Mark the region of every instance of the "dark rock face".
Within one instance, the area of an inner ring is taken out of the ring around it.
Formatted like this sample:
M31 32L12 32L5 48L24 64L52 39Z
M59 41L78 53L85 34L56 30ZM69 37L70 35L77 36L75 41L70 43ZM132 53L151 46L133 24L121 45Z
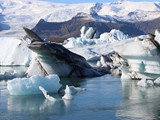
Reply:
M31 65L28 72L27 72L29 76L40 74L44 75L53 74L58 74L59 76L66 77L92 77L101 76L105 74L109 73L109 68L108 70L101 68L94 68L89 65L85 59L85 58L72 52L65 48L61 45L55 43L49 42L51 43L46 43L36 34L32 31L26 28L24 28L24 29L31 40L32 41L30 45L28 47L33 51L37 53L38 55L35 61L37 61ZM34 66L35 66L38 68L36 71ZM39 68L37 67L38 65L39 67Z
M118 29L122 31L124 33L129 35L130 36L136 36L149 33L153 33L155 30L156 29L160 29L160 18L155 19L155 20L139 22L133 23L117 21L115 19L115 23L109 22L104 22L94 21L88 18L86 19L83 17L75 16L77 17L73 17L71 20L64 22L47 22L42 19L41 19L33 29L33 31L40 35L43 38L47 37L48 38L52 41L58 42L62 42L66 39L70 37L78 37L80 34L80 30L82 26L93 27L97 29L97 30L100 34L106 32L108 32L113 29Z
M80 31L81 27L89 20L86 20L82 21L81 18L73 18L73 19L66 22L55 23L47 22L43 21L45 20L40 20L33 30L35 32L41 36L42 38L46 38L46 37L52 41L57 42L62 42L66 39L70 37L78 37L80 35Z
M154 33L156 29L160 29L160 18L159 18L152 20L148 21L140 22L135 23L135 27L144 32L144 34L146 34L150 33L154 34Z

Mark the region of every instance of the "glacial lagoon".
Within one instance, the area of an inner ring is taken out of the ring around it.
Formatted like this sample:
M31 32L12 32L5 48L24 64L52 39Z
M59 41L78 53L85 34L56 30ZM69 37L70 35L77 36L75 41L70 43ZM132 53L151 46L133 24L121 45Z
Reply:
M90 120L88 119L97 120L155 120L160 119L160 96L159 87L141 88L137 86L137 81L122 80L118 77L114 77L110 75L105 75L105 76L93 78L82 78L84 79L76 78L71 79L65 78L61 78L61 84L65 85L65 84L77 86L81 87L86 88L86 91L81 92L74 95L72 100L63 100L59 97L57 97L57 102L47 101L43 95L23 96L13 96L9 95L7 88L7 80L0 80L0 120ZM56 94L52 96L57 96Z

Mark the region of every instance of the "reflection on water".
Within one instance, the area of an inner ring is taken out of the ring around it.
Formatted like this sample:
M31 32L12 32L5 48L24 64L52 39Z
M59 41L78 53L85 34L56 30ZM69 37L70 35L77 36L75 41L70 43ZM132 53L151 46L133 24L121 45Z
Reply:
M10 96L8 99L8 111L13 112L19 112L23 114L25 114L25 112L30 112L30 115L38 114L41 115L51 114L53 113L58 115L62 115L64 114L66 109L69 107L69 103L66 104L63 100L59 99L55 102L51 102L45 99L44 98L42 95L37 95L35 96L24 96L18 97ZM66 101L69 102L71 101Z
M147 120L151 120L160 118L160 101L159 103L160 97L160 91L159 93L160 88L159 87L155 87L145 88L137 87L137 81L123 81L122 79L122 93L124 98L123 99L121 102L121 105L122 109L117 110L117 116L123 120L124 118L127 119L133 119L140 120L138 119Z
M90 119L97 120L139 120L149 120L158 119L160 112L160 102L159 104L160 97L159 88L155 87L146 89L138 88L136 84L137 81L120 81L120 79L115 77L111 77L110 75L95 78L79 79L75 78L71 79L63 78L60 84L67 84L71 85L80 86L87 89L87 91L79 93L73 96L73 100L68 100L64 101L58 96L56 102L51 102L45 99L43 95L25 96L12 96L8 95L8 92L6 88L6 82L1 80L0 84L0 120L10 119L15 120L19 119L20 120L33 120L37 119L44 120L86 120Z

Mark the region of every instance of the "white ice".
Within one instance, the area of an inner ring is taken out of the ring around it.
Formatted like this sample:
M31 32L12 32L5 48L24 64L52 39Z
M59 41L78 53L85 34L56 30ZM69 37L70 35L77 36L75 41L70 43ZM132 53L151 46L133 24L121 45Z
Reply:
M57 92L61 86L59 77L57 75L53 74L54 75L43 76L39 75L33 76L29 78L16 78L7 82L7 88L9 92L10 95L30 95L37 94L41 94L43 93L39 90L39 86L41 86L47 91L50 93L57 93Z
M160 77L158 77L154 82L154 83L156 86L160 86Z
M62 98L62 99L67 100L71 100L73 98L71 90L69 86L67 84L66 86L65 93L63 97Z
M53 97L48 94L48 90L47 92L43 87L39 86L39 90L40 89L47 100L54 102L56 101L56 98Z
M103 44L112 43L119 41L128 39L128 35L126 35L122 32L119 30L114 29L112 30L108 33L106 32L107 33L102 33L100 36L100 38L95 38L91 39L91 35L92 37L94 33L94 28L91 27L87 28L84 26L83 26L80 31L81 33L81 37L76 38L72 37L67 39L65 42L64 47L68 48L83 47L81 46L92 45L105 43Z
M23 69L22 71L18 71L14 70L15 71L6 71L8 72L5 71L4 73L0 73L0 79L12 79L16 77L23 77L25 73L24 73Z
M86 88L77 87L73 86L69 86L69 87L71 91L72 96L73 95L77 93L82 92L86 90Z
M71 86L66 85L65 93L63 97L61 98L64 100L69 100L73 99L73 95L74 95L80 92L86 91L86 89L84 88Z
M81 92L87 90L85 88L70 86L66 85L65 93L63 97L62 98L65 102L65 100L69 100L73 99L73 95L74 95L79 92ZM54 102L57 100L57 99L50 95L49 95L47 90L46 90L41 86L39 86L39 88L47 100Z
M101 55L99 62L98 60L96 65L99 67L106 67L107 65L105 61L105 58L102 56Z
M31 51L28 49L27 44L28 44L27 41L25 41L12 37L0 37L0 46L1 44L0 49L1 52L0 57L0 65L18 65L29 66L31 59Z
M137 85L140 87L144 87L145 88L153 86L154 84L152 80L146 80L144 77L143 79L137 82Z

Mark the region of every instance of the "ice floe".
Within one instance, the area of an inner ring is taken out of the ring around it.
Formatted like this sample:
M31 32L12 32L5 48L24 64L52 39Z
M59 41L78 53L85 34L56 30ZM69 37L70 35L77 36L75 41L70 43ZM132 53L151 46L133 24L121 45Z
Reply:
M59 77L56 75L50 75L46 76L36 75L37 76L33 76L29 78L16 78L7 82L7 89L9 90L9 94L12 95L30 95L37 94L41 94L43 93L39 90L39 86L42 86L47 91L50 93L57 93L59 89L61 86Z

